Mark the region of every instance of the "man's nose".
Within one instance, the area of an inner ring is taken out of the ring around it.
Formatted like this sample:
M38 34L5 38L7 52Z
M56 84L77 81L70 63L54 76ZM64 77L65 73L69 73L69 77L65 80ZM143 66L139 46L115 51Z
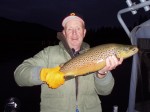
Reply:
M76 34L77 32L75 28L73 31L73 34Z

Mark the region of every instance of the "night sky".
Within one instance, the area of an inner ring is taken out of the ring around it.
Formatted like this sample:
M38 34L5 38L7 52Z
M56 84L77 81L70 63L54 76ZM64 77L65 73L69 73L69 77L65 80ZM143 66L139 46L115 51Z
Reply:
M112 26L110 27L116 26L120 26L120 23L118 22L117 15L118 11L122 9L127 8L126 0L84 0L86 1L80 0L43 0L45 1L39 0L28 0L30 1L22 0L1 0L0 3L0 17L4 17L8 19L20 21L30 22L33 23L37 23L53 29L60 30L61 30L61 22L63 18L71 12L75 12L81 15L84 19L86 23L88 28L95 28L93 29L99 28L103 26ZM143 12L133 16L130 12L124 19L128 21L126 22L131 26L136 22L138 17L142 14L143 15L147 13ZM137 0L132 1L138 3L140 2Z

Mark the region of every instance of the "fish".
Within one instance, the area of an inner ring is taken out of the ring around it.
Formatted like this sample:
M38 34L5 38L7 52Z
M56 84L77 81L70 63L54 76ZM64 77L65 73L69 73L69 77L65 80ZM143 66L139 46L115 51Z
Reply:
M69 79L71 79L78 76L87 75L87 74L95 72L102 69L106 66L106 59L107 57L115 55L118 59L121 58L125 59L130 57L137 53L139 49L138 48L137 46L133 45L128 45L112 43L107 43L109 44L104 44L96 46L77 56L71 59L65 63L60 65L53 68L43 68L41 71L41 80L47 83L49 87L54 89L57 88L62 85Z
M88 51L73 58L64 64L60 69L61 72L63 72L65 77L68 76L77 76L86 75L84 74L95 72L99 70L104 68L106 65L106 58L110 56L115 55L118 59L121 58L125 59L130 57L137 53L138 51L138 50L137 46L133 45L128 45L112 43L108 43L110 44L105 44L99 45L88 50Z

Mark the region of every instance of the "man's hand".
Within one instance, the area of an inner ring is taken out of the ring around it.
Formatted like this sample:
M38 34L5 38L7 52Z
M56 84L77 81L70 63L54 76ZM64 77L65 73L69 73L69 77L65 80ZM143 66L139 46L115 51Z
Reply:
M106 61L106 65L103 69L99 70L97 76L100 78L102 78L106 76L109 70L110 71L114 69L121 64L122 64L123 60L123 58L118 59L118 58L115 57L117 56L111 56L107 58Z
M57 66L53 68L42 68L40 73L40 77L41 81L45 82L49 87L54 89L57 88L63 84L64 84L65 80L64 78L64 74L63 73L58 70L60 70L60 66Z

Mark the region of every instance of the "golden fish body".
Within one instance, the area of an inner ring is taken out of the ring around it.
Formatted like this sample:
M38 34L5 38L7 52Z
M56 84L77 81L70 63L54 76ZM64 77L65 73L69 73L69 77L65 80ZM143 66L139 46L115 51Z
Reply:
M94 47L90 49L86 52L82 54L81 54L65 63L61 68L60 71L64 73L64 76L76 76L83 75L88 73L95 72L105 67L106 63L106 58L110 56L114 55L118 58L123 58L125 59L132 56L138 52L138 48L136 46L130 45L116 44L113 43L109 44L105 44Z

